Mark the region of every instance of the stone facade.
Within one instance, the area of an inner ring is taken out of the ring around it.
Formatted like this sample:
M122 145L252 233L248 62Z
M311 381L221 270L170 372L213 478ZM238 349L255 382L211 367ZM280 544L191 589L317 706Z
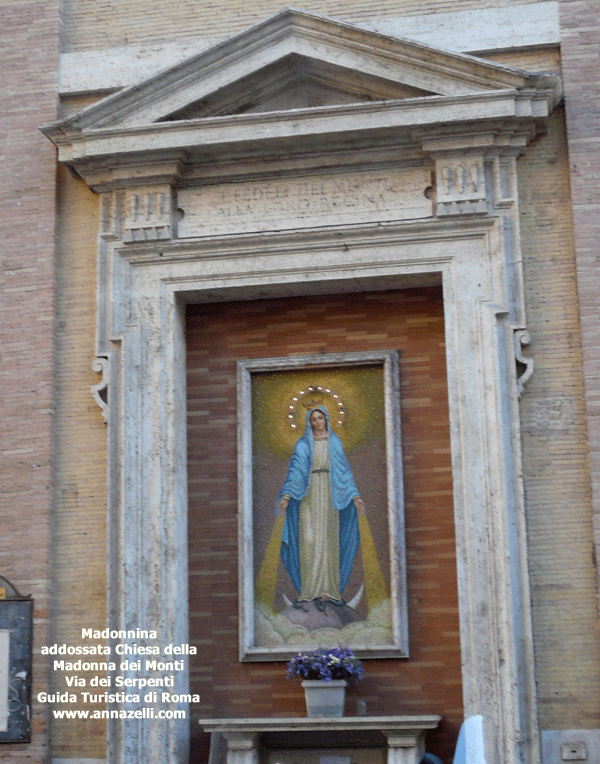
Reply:
M291 295L301 313L327 294L332 317L345 310L348 336L314 339L306 328L302 353L363 349L386 331L349 307L353 290L368 302L393 290L414 309L393 345L407 348L408 385L431 384L430 396L405 400L408 433L435 410L437 423L453 436L455 526L436 516L437 492L414 503L410 491L434 468L441 505L450 512L448 443L438 448L442 462L432 466L426 443L407 466L407 542L414 662L374 661L361 693L372 713L443 713L451 727L472 713L511 722L522 738L486 737L488 761L537 761L539 730L556 746L583 729L591 762L600 720L600 657L596 552L598 545L598 294L594 246L598 140L599 20L595 0L548 2L380 2L306 5L301 10L372 30L466 53L500 66L485 76L503 78L504 91L523 86L502 65L561 77L565 110L553 100L547 117L534 98L511 117L506 100L486 101L442 88L451 64L481 87L484 71L432 51L435 76L427 80L416 65L405 93L397 88L407 70L388 73L383 97L381 60L372 57L361 73L367 101L343 123L354 101L340 68L360 65L355 51L334 62L323 39L315 43L329 79L284 99L260 77L270 60L243 31L284 8L273 1L214 9L165 1L150 9L132 0L115 9L88 2L37 7L15 3L4 34L6 168L3 199L2 408L4 417L2 574L36 598L33 692L65 689L63 679L38 652L42 643L79 643L82 629L124 623L140 607L170 641L186 639L185 479L178 436L161 457L182 479L173 485L140 470L143 492L120 483L119 468L154 455L144 439L161 438L160 427L185 429L182 418L164 419L161 408L185 410L182 356L188 346L190 524L190 635L201 651L191 664L191 687L199 687L203 705L193 709L192 749L198 762L206 756L206 741L195 729L198 716L302 715L301 700L290 684L276 688L282 665L237 663L235 453L229 442L227 479L211 528L231 557L226 565L198 529L192 486L202 475L197 428L194 358L208 352L199 320L205 300L218 300L211 331L227 342L226 322L244 303L282 310L282 295ZM33 761L138 761L152 750L156 761L186 761L180 729L49 718L50 708L34 701L31 745L2 747L0 758ZM458 312L471 315L449 273L462 258L495 257L499 251L517 266L511 274L490 267L479 328L481 357L474 377L467 374L462 338L443 337L442 301L448 328ZM120 86L131 86L166 67L236 49L232 42L210 50L237 34L245 61L218 71L206 93L179 85L194 78L194 64L183 65L155 85L135 87L65 126L67 118ZM402 99L432 92L463 99L454 111L414 114L410 135L399 111L368 106L379 97ZM444 407L476 419L478 396L497 402L497 414L486 413L487 442L496 444L491 467L458 433L460 421ZM190 304L186 338L174 303L161 303L168 332L145 343L134 333L161 329L151 315L158 293L151 272L171 289L176 280ZM244 345L244 357L294 354L289 331L263 337L260 321L231 343ZM436 221L445 292L416 273L435 253L425 221ZM223 396L233 418L232 388L211 355L220 384L199 383L211 412ZM334 105L317 128L309 112L264 122L270 108L302 107L306 98L321 108ZM317 273L282 230L311 231L308 251L328 253ZM430 126L455 119L458 107L478 126L476 141ZM157 417L142 438L135 424L118 435L114 411L128 423L140 406ZM55 169L51 145L36 129L61 115L62 134L50 131L63 162ZM128 532L146 511L153 536L139 546ZM271 132L271 153L229 147ZM161 362L176 394L152 401ZM146 561L163 548L178 559L165 575ZM439 561L433 578L418 574L422 546ZM223 682L215 677L217 643L226 641L227 669ZM227 116L249 96L263 100L240 120ZM152 514L153 492L166 492L169 515ZM480 120L507 120L490 144ZM446 351L451 389L446 389L442 359L429 371L427 359ZM441 637L432 633L433 612L451 620ZM366 134L342 145L334 136L360 127ZM175 119L206 118L183 136ZM489 635L488 669L484 652L465 649ZM444 703L435 703L440 666L444 666ZM170 605L150 594L167 580ZM379 243L374 232L380 222L396 221ZM206 624L206 611L228 621L217 630ZM302 151L281 160L294 133ZM483 675L494 689L477 691L469 684ZM339 255L333 243L336 226L345 232ZM463 490L480 504L461 510ZM128 271L111 271L116 251ZM401 141L384 132L391 124L403 131ZM473 486L459 477L466 470L478 475ZM372 254L383 241L391 257ZM458 403L461 384L472 402ZM435 597L453 591L445 608ZM500 365L487 348L502 349ZM169 95L168 109L154 87ZM481 615L491 599L492 617ZM516 370L501 365L517 358Z

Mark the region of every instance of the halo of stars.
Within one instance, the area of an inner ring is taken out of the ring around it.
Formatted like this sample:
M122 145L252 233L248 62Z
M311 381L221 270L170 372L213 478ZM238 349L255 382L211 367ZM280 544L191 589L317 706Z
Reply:
M331 421L335 422L339 427L343 426L346 416L346 407L339 393L329 387L318 385L308 385L296 393L291 399L288 405L288 412L287 417L292 430L298 430L298 425L295 420L299 418L303 421L305 411L310 409L317 408L321 405L325 405L325 396L332 399L333 407L330 402L327 406ZM310 399L306 401L308 395Z

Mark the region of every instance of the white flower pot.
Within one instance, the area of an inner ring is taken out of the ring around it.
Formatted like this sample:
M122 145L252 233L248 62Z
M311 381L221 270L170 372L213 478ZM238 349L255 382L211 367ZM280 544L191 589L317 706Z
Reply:
M330 681L314 680L305 680L301 683L304 690L308 717L340 717L344 715L345 690L348 683L346 680L334 680Z

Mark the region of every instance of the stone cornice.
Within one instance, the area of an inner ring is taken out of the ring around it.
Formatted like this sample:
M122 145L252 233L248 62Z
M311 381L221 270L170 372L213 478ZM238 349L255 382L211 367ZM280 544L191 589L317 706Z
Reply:
M452 53L289 9L244 32L134 86L106 98L75 115L40 129L59 148L59 160L78 172L94 190L103 191L155 183L178 184L182 172L189 174L194 168L231 160L297 157L307 153L333 156L338 150L389 147L397 158L407 147L421 151L421 135L441 129L446 137L469 130L473 134L490 131L505 138L494 142L508 144L518 132L517 144L524 145L542 126L561 97L561 83L557 76L530 74L465 55ZM305 79L328 91L330 105L296 108L287 104L273 111L270 98Z
M346 146L353 141L357 146L393 139L395 145L420 143L419 135L442 128L446 139L455 132L464 133L467 125L469 134L523 134L529 137L518 142L524 144L548 117L559 97L556 80L542 83L539 89L489 91L459 96L438 96L321 107L268 113L255 113L109 129L80 129L66 123L56 123L41 129L59 148L59 160L75 169L91 186L106 189L138 184L142 178L160 181L176 178L183 162L193 154L200 155L204 161L229 155L241 158L280 152L290 155L300 153L308 147L314 152L335 150L336 141Z
M333 226L253 233L246 233L200 237L189 240L175 240L161 244L159 252L153 243L140 242L119 249L120 255L135 265L147 265L189 260L195 262L206 259L244 256L248 258L265 257L281 258L282 253L289 254L338 250L345 245L355 247L371 246L374 240L379 248L394 244L418 241L427 242L447 242L452 240L481 239L497 224L495 218L486 216L477 218L466 218L458 220L384 221L375 223ZM440 271L446 259L441 248L439 257Z

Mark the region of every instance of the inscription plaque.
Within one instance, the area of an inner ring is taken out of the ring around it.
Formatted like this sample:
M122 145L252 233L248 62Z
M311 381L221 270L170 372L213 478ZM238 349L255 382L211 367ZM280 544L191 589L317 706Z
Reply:
M431 202L423 195L431 180L429 171L425 167L397 169L372 173L363 172L326 174L309 177L227 184L180 189L178 193L178 206L184 213L178 227L179 239L213 234L291 229L309 226L375 222L381 220L405 220L431 217Z

